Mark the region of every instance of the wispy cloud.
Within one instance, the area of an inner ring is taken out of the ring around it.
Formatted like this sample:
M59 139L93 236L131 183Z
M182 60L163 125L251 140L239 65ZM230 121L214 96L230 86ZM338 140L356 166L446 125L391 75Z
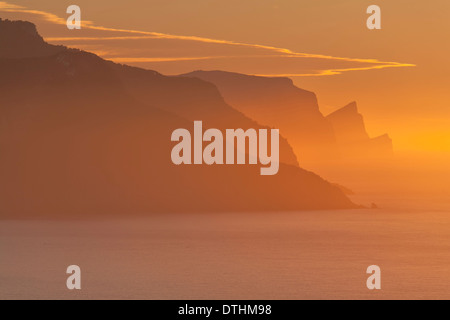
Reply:
M54 42L87 41L118 40L161 39L165 39L225 45L230 46L236 46L260 49L277 53L277 57L308 58L350 62L368 64L369 66L363 67L343 68L320 70L314 73L294 74L268 74L263 76L287 76L291 77L322 76L336 75L351 71L362 71L388 68L409 67L414 67L414 64L406 63L379 61L381 60L375 59L342 57L312 53L297 52L290 49L266 45L248 43L194 36L178 35L156 32L98 26L90 21L82 21L83 29L129 34L122 36L86 37L52 37L46 38L47 41ZM66 25L66 20L54 14L44 11L29 9L25 7L0 1L0 11L24 13L38 15L46 21L62 25ZM117 57L111 59L118 62L157 62L178 61L235 58L230 56L207 56L205 57L174 57L162 58L148 57L137 58Z
M287 57L282 55L233 55L235 56L229 55L224 55L222 56L216 55L212 56L202 56L180 57L115 57L117 56L108 57L108 59L118 62L136 63L155 62L165 62L186 61L203 60L224 59L231 59L254 58L282 58Z
M206 60L214 59L231 58L228 56L206 56L202 57L113 57L108 59L121 63L133 63L154 62L166 62L183 61Z
M66 19L60 17L54 14L48 12L37 10L29 9L25 7L8 3L6 2L0 1L0 11L7 12L13 12L26 13L41 16L44 20L57 24L66 24ZM93 23L89 21L83 21L84 25L89 25Z
M417 65L411 64L391 62L390 63L376 62L380 64L366 67L348 68L333 69L319 70L315 73L301 73L279 74L252 74L256 76L269 77L301 77L322 76L338 75L345 72L354 71L361 71L381 69L389 68L410 67L414 67Z
M102 37L46 37L45 40L51 42L61 42L82 41L100 41L119 40L131 40L152 39L156 39L159 37L151 36L104 36Z

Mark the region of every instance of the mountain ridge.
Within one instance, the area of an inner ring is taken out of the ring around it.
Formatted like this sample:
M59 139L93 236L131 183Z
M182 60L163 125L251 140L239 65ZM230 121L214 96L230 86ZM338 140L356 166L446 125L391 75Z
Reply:
M300 168L291 157L286 143L284 158L288 161L281 163L278 175L267 177L259 176L259 166L174 166L170 160L170 152L173 145L170 140L171 131L178 128L191 128L193 119L204 120L205 128L215 126L219 127L254 126L258 124L227 105L214 85L204 80L165 76L159 73L113 63L90 53L74 49L63 49L57 53L36 48L36 56L31 52L22 52L27 46L15 47L20 53L17 58L11 57L12 49L1 46L0 51L0 92L0 151L3 155L0 159L0 218L37 217L86 217L104 215L142 215L160 212L273 211L357 208L340 189L313 173ZM19 36L24 34L20 24L16 24ZM1 36L4 45L7 39L18 38Z
M356 102L351 103L326 116L321 113L315 93L296 87L291 79L283 77L273 77L251 76L233 72L197 70L180 76L187 77L197 77L215 84L229 104L260 123L273 127L280 128L293 148L302 166L317 168L324 166L329 166L336 162L346 162L355 158L371 161L375 158L387 158L393 155L391 138L371 140L366 130L363 117L358 111ZM353 143L358 140L358 144ZM351 149L348 144L352 144Z
M329 120L334 130L337 140L341 146L341 149L346 156L350 155L352 159L358 159L362 158L375 159L389 158L393 156L393 147L392 140L387 133L377 137L371 138L367 132L365 125L363 116L359 113L357 104L356 102L352 102L326 116L326 119Z
M197 77L215 84L229 104L260 123L280 129L291 145L302 164L313 162L327 158L336 153L335 142L331 126L320 111L315 93L296 87L291 79L287 78L252 76L232 72L214 71L196 71L180 76L189 77Z

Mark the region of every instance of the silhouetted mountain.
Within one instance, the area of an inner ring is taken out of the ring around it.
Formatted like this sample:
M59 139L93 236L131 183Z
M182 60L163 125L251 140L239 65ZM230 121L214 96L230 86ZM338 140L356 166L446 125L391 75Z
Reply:
M321 114L315 94L297 87L293 83L291 79L279 77L275 78L255 76L219 71L195 71L181 76L199 78L215 84L229 104L246 115L264 125L279 128L281 133L285 136L293 147L301 166L305 166L317 168L323 164L327 166L337 162L344 162L357 159L368 159L373 160L374 157L388 157L392 155L392 144L389 137L370 139L366 132L362 117L357 111L355 102L326 117Z
M87 52L47 45L28 22L12 22L0 20L0 177L0 216L4 218L59 216L77 217L83 215L114 214L141 214L171 211L242 211L352 208L356 207L339 189L312 173L298 167L294 156L285 140L279 173L273 176L260 176L260 166L248 165L187 165L175 166L170 159L171 150L175 143L170 141L172 131L180 127L192 130L193 120L203 120L206 127L231 128L260 126L225 103L214 85L198 79L164 76L156 72L114 64Z
M393 156L393 144L392 140L388 134L383 134L383 135L373 138L371 138L371 147L373 151L373 153L377 154L383 157L388 156Z
M366 130L363 117L358 111L356 102L352 102L327 116L327 118L330 122L336 135L336 138L341 148L343 156L348 159L373 158L388 157L393 155L393 150L392 141L387 134L371 139Z
M279 128L281 133L285 136L293 147L302 164L318 161L331 157L337 157L336 141L331 127L319 110L317 99L314 93L296 87L290 78L274 78L254 76L221 71L195 71L181 76L200 78L215 84L229 104L249 117L264 125Z
M1 47L0 58L16 58L35 57L53 55L66 49L62 46L56 46L45 43L42 37L38 33L35 25L29 22L23 21L16 21L4 20L0 18L0 49Z
M135 98L139 101L150 103L170 112L180 116L191 121L202 120L205 128L218 128L224 130L228 128L241 128L245 129L254 128L268 128L257 123L244 114L229 106L224 100L217 88L209 82L196 78L190 79L183 77L169 77L142 69L133 67L115 64L111 64L111 68L116 71L127 91ZM297 158L292 148L281 133L280 148L280 158L282 162L293 165L298 166Z
M362 115L358 113L356 101L351 103L341 108L327 116L327 118L332 125L336 138L339 143L348 144L348 143L364 141L370 139L367 133Z

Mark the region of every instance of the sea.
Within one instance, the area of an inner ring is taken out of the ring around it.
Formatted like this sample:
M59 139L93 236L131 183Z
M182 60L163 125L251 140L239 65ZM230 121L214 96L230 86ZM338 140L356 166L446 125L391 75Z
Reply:
M414 207L326 211L176 214L153 214L146 217L78 220L0 220L0 299L226 299L289 299L450 299L450 209L440 206L427 210ZM67 268L72 265L80 266L81 273L81 290L69 290L66 285ZM369 290L366 284L368 276L367 268L373 265L380 266L381 290Z

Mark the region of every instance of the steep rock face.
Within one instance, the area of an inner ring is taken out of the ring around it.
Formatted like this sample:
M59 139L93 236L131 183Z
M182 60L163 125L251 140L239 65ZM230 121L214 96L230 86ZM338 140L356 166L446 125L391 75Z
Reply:
M357 159L370 159L391 157L393 153L392 139L386 134L375 138L370 138L366 130L363 117L358 111L356 102L352 102L327 116L332 126L341 149L343 158L348 160Z
M199 78L212 83L217 86L226 101L233 107L262 124L278 128L292 146L302 166L317 168L332 166L336 163L345 163L356 160L388 159L393 155L392 140L387 136L371 139L367 133L362 115L358 113L357 104L353 102L325 117L320 112L316 97L314 93L296 87L290 78L271 78L219 71L195 71L181 76Z
M385 134L371 139L371 147L373 151L374 154L378 154L382 157L392 157L394 152L393 149L393 142L389 135Z
M226 103L215 85L203 80L197 78L175 77L169 77L153 72L137 68L112 64L111 68L116 71L127 91L135 98L141 102L151 103L161 108L191 121L202 120L205 128L218 128L224 130L226 129L239 128L246 130L250 128L268 128L267 124L262 125ZM297 158L291 146L281 132L280 149L280 158L282 162L292 165L298 165Z
M320 112L315 94L297 87L293 83L291 79L285 78L272 78L255 76L219 71L196 71L182 76L188 77L196 77L210 82L216 85L227 102L232 106L246 115L260 123L272 127L279 128L281 133L285 136L293 147L301 164L322 160L337 155L337 147L332 128L329 123Z
M364 122L363 117L358 111L356 102L352 102L327 116L327 118L330 122L334 130L335 135L338 143L342 144L346 144L356 142L361 142L369 139L365 126Z
M177 128L192 128L192 119L210 121L211 125L234 127L238 125L258 125L226 104L214 86L201 80L163 76L155 72L114 64L89 53L65 48L54 53L37 48L36 57L29 50L26 58L21 56L22 47L9 46L5 38L26 43L30 29L28 24L15 23L10 31L16 37L2 37L0 52L0 64L0 189L0 218L63 216L69 217L116 214L121 215L147 214L151 212L288 210L351 208L356 207L339 189L312 173L304 170L295 165L281 164L279 173L274 176L259 176L259 166L174 166L169 157L174 144L170 140L171 132ZM0 30L4 30L3 23L12 24L0 21Z

